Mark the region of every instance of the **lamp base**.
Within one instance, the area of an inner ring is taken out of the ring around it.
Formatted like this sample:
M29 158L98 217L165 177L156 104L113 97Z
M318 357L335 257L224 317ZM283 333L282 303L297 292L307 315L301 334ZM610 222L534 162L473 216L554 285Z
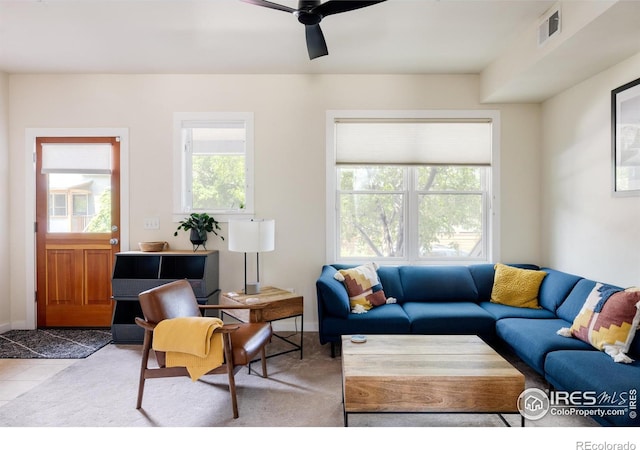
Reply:
M258 294L260 293L260 283L256 282L254 283L247 283L246 286L245 290L245 294L249 295Z

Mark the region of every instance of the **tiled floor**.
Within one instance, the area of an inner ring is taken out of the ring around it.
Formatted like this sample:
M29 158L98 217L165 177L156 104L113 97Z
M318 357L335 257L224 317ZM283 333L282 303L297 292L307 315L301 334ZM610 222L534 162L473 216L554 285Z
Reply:
M0 359L0 407L13 399L26 392L60 371L73 364L78 361L73 359Z

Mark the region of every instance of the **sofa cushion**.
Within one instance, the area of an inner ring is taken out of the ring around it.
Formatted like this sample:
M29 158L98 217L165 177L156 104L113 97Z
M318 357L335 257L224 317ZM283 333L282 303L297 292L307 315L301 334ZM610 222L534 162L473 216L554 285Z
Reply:
M547 274L541 285L538 298L540 306L548 310L555 312L560 305L566 298L576 284L582 277L559 271L548 268L542 268Z
M538 297L540 286L547 273L543 271L523 269L513 267L498 263L495 267L496 269L491 297L491 302L519 307L530 308L540 308L538 301Z
M366 314L349 314L349 318L329 317L325 317L321 324L321 330L320 337L321 343L332 342L340 342L340 335L361 334L410 334L410 324L409 319L399 304L386 304L372 309Z
M556 331L560 328L570 326L572 323L559 319L537 319L507 318L496 321L496 334L527 364L540 374L544 375L544 361L547 354L552 351L568 349L569 350L590 350L595 351L590 345L576 339L570 339L557 335Z
M398 299L402 299L404 296L398 268L397 266L380 266L377 271L380 280L385 293L387 297L392 297Z
M541 308L537 309L531 308L522 308L485 301L480 303L479 305L493 316L497 320L505 318L519 318L542 319L551 319L556 318L555 314L547 309Z
M347 291L349 298L350 306L352 311L368 311L373 307L385 304L387 300L377 273L378 265L372 262L352 268L339 270L334 274L334 278L343 283Z
M494 335L495 321L494 317L474 302L406 302L403 307L411 323L411 333L416 334L463 334Z
M570 328L564 328L558 331L564 336L572 336L590 344L599 350L603 350L617 362L623 362L628 363L632 361L626 354L629 350L631 343L634 338L640 319L640 292L621 291L614 288L609 288L597 282Z
M478 299L481 301L490 300L491 292L493 287L495 271L495 264L475 264L469 266L469 270L475 283L478 294Z
M560 318L571 323L572 323L582 308L587 298L595 286L597 282L587 279L581 279L575 285L567 297L557 309L555 314ZM617 286L606 285L615 288Z
M606 354L596 351L576 351L563 350L550 352L546 357L544 366L546 371L545 378L558 390L574 392L579 391L584 392L588 391L595 392L597 396L613 399L614 405L621 401L627 407L632 388L636 390L635 396L639 388L640 372L640 362L637 361L631 364L615 364ZM596 418L599 422L622 426L640 426L640 415L633 418L627 412L623 415L609 415L603 418ZM612 406L603 401L602 407Z
M400 266L399 270L400 278L403 288L404 298L398 299L399 303L411 301L477 301L478 295L474 281L467 266Z

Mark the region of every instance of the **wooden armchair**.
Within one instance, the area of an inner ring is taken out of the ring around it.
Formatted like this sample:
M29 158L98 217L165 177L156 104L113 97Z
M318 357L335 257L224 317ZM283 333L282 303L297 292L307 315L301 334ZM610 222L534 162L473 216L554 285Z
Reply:
M144 336L138 395L136 408L141 409L145 380L151 378L185 376L190 377L186 367L166 367L165 352L154 351L158 365L157 369L148 367L149 355L152 348L154 327L162 320L181 317L197 317L202 315L200 310L213 309L261 309L261 305L242 306L198 305L192 288L187 280L180 280L150 289L139 294L140 303L145 319L136 317L135 322L144 329ZM271 324L264 323L243 323L224 325L213 332L223 334L224 364L206 374L227 374L234 418L239 418L234 375L242 366L247 365L260 354L262 365L262 376L267 378L266 355L265 346L270 342L272 335Z

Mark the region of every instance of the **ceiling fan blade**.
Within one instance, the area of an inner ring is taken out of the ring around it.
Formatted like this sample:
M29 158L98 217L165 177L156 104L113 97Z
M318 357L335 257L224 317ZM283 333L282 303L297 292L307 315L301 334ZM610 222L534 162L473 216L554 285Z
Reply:
M296 9L265 0L240 0L243 2L276 10L278 10L290 13L295 13Z
M323 33L318 23L314 25L305 25L305 30L308 53L309 53L309 58L312 59L323 56L328 55L328 51Z
M385 0L356 1L341 0L331 0L319 5L312 9L312 12L320 14L324 17L329 15L351 11L384 2Z

